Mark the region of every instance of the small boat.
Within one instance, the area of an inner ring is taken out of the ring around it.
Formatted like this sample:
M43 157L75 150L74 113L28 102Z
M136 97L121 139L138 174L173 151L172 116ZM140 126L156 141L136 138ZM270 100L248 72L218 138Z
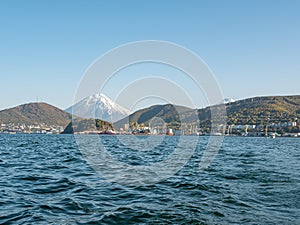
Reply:
M109 129L99 132L100 135L116 135L116 132L114 130Z
M171 136L175 135L174 134L172 129L171 128L167 128L166 133L166 135Z

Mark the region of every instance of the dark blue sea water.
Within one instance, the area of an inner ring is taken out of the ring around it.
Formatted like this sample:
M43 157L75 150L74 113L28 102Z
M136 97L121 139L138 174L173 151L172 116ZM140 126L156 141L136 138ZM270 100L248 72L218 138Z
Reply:
M207 170L201 172L198 165L209 137L200 137L196 150L186 165L177 173L165 180L146 186L130 186L115 182L108 182L90 167L81 153L72 135L0 135L0 224L300 224L300 139L276 138L278 139L226 137L218 154ZM107 147L116 159L132 165L147 165L156 160L164 160L171 151L178 137L166 137L161 144L151 151L137 151L121 145L115 136L102 137L103 145Z

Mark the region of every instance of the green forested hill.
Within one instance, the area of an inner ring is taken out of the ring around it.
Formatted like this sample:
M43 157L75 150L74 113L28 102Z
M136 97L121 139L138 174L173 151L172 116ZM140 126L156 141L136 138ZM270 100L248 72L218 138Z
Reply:
M227 110L228 118L228 122L236 124L260 124L264 120L269 119L270 122L290 122L295 120L299 116L300 112L300 95L296 96L283 96L263 97L259 97L246 99L231 103L226 106Z
M62 133L66 134L70 134L78 132L98 132L107 129L112 129L112 127L111 123L98 119L88 119L79 118L72 120L67 126Z
M289 127L281 129L282 131L295 132L300 132L300 128L298 119L300 116L300 94L295 96L277 96L255 97L237 101L232 103L226 104L226 108L227 116L226 120L228 125L233 125L231 124L240 125L257 125L276 124L292 122L298 122L296 127L293 128ZM200 127L206 128L206 132L210 124L210 107L208 107L203 109L199 109L198 111L200 122Z
M29 104L24 104L13 108L7 109L0 111L0 123L8 124L9 123L20 124L24 124L29 125L34 124L57 125L65 127L69 123L72 118L72 115L58 108L53 106L46 103L27 103Z
M165 122L171 127L177 127L180 123L180 116L184 115L184 114L193 111L191 108L169 104L165 104L167 105L156 105L143 109L137 111L130 115L130 116L123 119L115 123L114 122L114 126L118 128L123 127L126 123L131 125L134 126L137 124L143 124L148 125L154 117L162 119Z
M227 124L235 124L240 125L249 124L256 125L265 124L267 120L270 123L276 123L295 122L300 116L300 95L294 96L278 96L258 97L250 98L226 104L227 118L226 117ZM129 116L129 117L115 123L116 127L123 127L125 123L134 124L148 124L151 119L155 117L159 117L167 123L169 127L176 129L180 128L180 119L184 119L184 122L201 127L207 130L210 128L211 121L211 116L210 107L197 110L197 113L193 110L189 108L178 106L175 107L169 104L167 105L157 105L137 111ZM293 130L300 130L299 125Z

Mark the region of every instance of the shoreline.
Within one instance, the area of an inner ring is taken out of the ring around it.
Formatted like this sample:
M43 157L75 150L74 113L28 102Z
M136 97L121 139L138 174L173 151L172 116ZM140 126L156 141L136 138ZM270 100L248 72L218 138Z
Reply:
M295 133L294 136L292 135L277 136L274 138L270 136L253 136L233 135L174 135L154 134L133 134L117 133L113 135L106 134L90 133L24 133L8 133L0 132L0 135L90 135L109 136L161 136L176 137L185 136L189 137L189 136L208 137L212 136L225 137L233 137L252 138L265 138L269 139L284 138L300 138L300 134Z

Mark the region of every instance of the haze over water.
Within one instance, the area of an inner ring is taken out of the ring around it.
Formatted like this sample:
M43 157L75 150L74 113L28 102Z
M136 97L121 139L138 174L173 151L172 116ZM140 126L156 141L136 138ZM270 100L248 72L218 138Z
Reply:
M300 224L300 218L300 140L289 138L276 138L278 139L226 137L218 155L208 169L204 171L199 171L198 165L209 137L200 137L198 146L193 156L185 166L176 174L165 180L150 186L138 187L130 187L115 183L108 183L89 167L78 148L72 135L2 135L0 137L0 224L157 224ZM179 137L166 137L161 145L148 152L126 151L121 146L116 136L102 137L104 144L118 160L134 165L151 163L156 160L162 160L173 151L172 147Z

